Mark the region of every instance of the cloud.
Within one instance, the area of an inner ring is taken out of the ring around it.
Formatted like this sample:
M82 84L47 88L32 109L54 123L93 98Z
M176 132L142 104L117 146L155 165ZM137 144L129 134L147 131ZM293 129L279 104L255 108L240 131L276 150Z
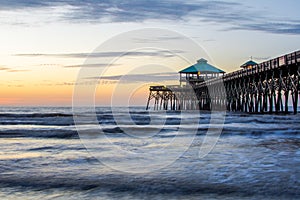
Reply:
M78 64L70 65L66 65L51 63L43 63L45 64L40 64L37 66L44 67L55 67L72 68L93 68L106 67L119 66L119 64L115 64L101 63L85 64ZM1 67L0 69L1 71Z
M10 69L6 71L9 72L26 72L31 70L24 70L26 69L22 70L14 69Z
M126 56L135 56L133 57L140 56L144 56L163 57L172 57L176 56L175 53L183 53L183 51L177 50L170 51L162 50L160 51L142 51L122 52L109 52L89 53L73 53L49 54L34 54L36 53L30 54L15 54L14 56L34 57L42 57L40 56L47 57L55 57L74 58L88 58L86 57L93 58L113 57Z
M300 20L284 17L285 13L272 13L271 9L266 10L254 8L246 5L241 1L235 2L224 0L215 1L203 0L182 1L176 0L115 0L88 0L84 1L70 0L31 0L27 1L21 0L0 0L0 11L5 10L21 12L31 12L31 10L37 10L47 8L49 9L45 15L51 14L51 10L60 8L61 10L54 20L66 21L73 23L103 23L126 22L143 22L148 20L171 21L182 21L195 20L199 22L217 23L219 25L226 26L221 30L247 30L260 31L278 34L300 34ZM17 22L22 24L22 19ZM273 16L268 16L268 14L273 14ZM11 23L16 23L15 21Z
M0 66L0 71L6 71L10 69L11 68L3 67Z
M89 64L73 65L67 65L62 67L67 68L92 68L96 67L94 68L104 67L119 66L119 64L109 64L99 63L97 64Z
M33 8L47 6L49 6L49 2L45 1L29 0L30 1L16 0L11 1L1 0L1 2L0 0L1 10L9 10L16 9Z
M300 34L300 20L297 22L292 22L294 23L288 22L272 22L257 23L255 22L238 26L236 27L232 27L229 29L234 30L251 30L268 32L278 34L287 34L296 35Z
M133 42L138 43L152 43L150 44L154 43L158 43L162 41L168 41L166 40L170 41L172 40L176 41L185 39L184 38L179 36L178 37L174 36L161 35L163 36L148 38L144 38L146 37L140 38L133 38ZM177 52L180 50L174 50Z
M171 81L178 80L178 73L171 73L167 72L165 73L161 73L141 74L136 74L118 75L110 76L92 77L88 77L85 79L90 80L97 80L101 82L99 83L105 83L108 81L110 81L110 83L115 83L119 81L125 83L137 83L154 82L158 82Z
M205 10L210 8L216 4L228 6L236 5L236 3L217 1L203 1L187 2L176 0L124 0L120 1L104 0L88 0L84 1L70 0L28 0L30 1L16 0L10 1L0 0L0 6L2 10L9 10L32 9L51 7L61 7L68 6L70 9L67 14L62 16L65 20L80 22L100 22L98 21L106 22L132 22L143 21L151 19L159 19L174 20L183 19L190 12L200 10Z
M0 66L0 71L11 72L22 72L29 71L31 70L19 69L14 69L6 67Z

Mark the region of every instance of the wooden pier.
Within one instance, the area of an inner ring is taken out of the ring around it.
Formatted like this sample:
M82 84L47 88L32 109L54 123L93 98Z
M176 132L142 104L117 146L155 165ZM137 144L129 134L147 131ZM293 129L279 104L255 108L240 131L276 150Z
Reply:
M253 113L290 113L289 106L290 101L293 113L297 113L298 101L300 93L300 51L296 51L258 64L248 65L242 65L243 69L226 74L219 75L215 70L208 70L204 72L205 76L198 70L197 74L191 72L186 74L184 79L180 73L180 84L173 86L151 86L149 89L149 95L146 109L151 109L150 103L154 99L153 110L210 110L226 109L229 111L237 111ZM186 69L187 71L198 64ZM203 62L204 59L198 61Z

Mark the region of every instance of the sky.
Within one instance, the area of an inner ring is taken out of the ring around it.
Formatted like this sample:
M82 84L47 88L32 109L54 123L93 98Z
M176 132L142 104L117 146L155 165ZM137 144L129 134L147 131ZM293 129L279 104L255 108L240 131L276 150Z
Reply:
M300 2L296 0L251 0L237 1L221 0L217 1L201 0L180 1L176 0L89 0L85 1L69 0L29 0L25 1L17 0L0 0L0 106L71 106L74 91L78 85L96 85L94 97L97 105L110 105L115 94L115 103L121 105L129 103L143 106L146 102L148 93L147 89L150 84L176 84L178 76L176 72L188 66L202 56L215 66L227 72L236 70L251 57L257 62L261 62L277 56L299 50L300 38L300 16L298 12ZM196 51L183 43L181 38L187 38L199 46L203 51ZM86 69L94 76L88 76L78 82L78 78ZM118 38L124 36L132 40L119 42ZM79 94L77 98L81 98L84 106L86 96ZM127 75L122 84L118 84L123 75ZM194 59L187 62L179 57ZM125 48L130 52L123 55ZM134 38L136 32L141 37Z

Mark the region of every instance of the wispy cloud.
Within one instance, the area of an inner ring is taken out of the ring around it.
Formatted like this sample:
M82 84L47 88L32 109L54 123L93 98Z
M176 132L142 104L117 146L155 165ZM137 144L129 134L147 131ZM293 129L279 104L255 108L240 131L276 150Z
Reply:
M1 66L0 67L0 71L11 72L24 72L29 71L31 70L23 69L15 69L7 67Z
M105 85L120 83L127 83L125 84L134 83L158 83L162 84L165 82L170 81L174 81L178 82L179 75L175 72L165 72L164 73L160 73L138 74L127 74L123 75L101 76L96 76L83 78L80 80L75 82L73 81L65 81L57 82L50 80L45 80L38 84L38 85L49 86L65 86L86 85L94 85L98 84Z
M223 30L227 31L236 30L243 30L256 31L260 31L277 34L281 34L296 35L300 34L300 19L296 21L295 20L287 21L286 20L283 22L271 20L267 18L263 18L260 20L250 20L246 23L241 23L237 25L233 25Z
M107 64L109 63L105 64L103 63L99 63L97 64L89 64L73 65L67 65L62 67L67 68L95 68L106 67L110 66L109 67L115 66L119 66L119 64Z
M171 81L178 80L178 73L171 73L172 72L164 73L160 73L140 74L136 74L118 75L110 76L92 77L88 77L85 79L90 80L97 80L101 82L101 83L107 81L111 81L111 83L114 83L118 81L126 83L130 83L153 82L158 82Z
M28 70L22 69L23 70L19 69L21 70L15 69L9 69L11 70L7 70L7 72L27 72L32 70Z
M71 68L97 68L106 67L119 66L119 64L117 64L111 63L113 64L105 63L101 63L85 64L80 64L66 65L51 63L43 63L45 64L40 64L36 66L45 67L54 67ZM1 71L1 67L0 69Z
M183 53L183 51L178 50L168 51L164 50L154 51L150 50L152 51L141 51L121 52L108 52L88 53L71 53L51 54L35 54L37 53L29 54L16 54L13 56L33 57L55 57L74 58L88 58L86 57L93 58L114 57L127 56L135 56L133 57L142 56L162 57L175 57L174 53Z
M98 23L129 22L143 22L148 20L183 21L192 19L204 22L221 24L222 27L227 26L226 30L252 30L280 34L300 34L300 19L294 18L284 17L285 13L275 13L278 15L268 15L268 10L259 10L245 5L242 1L238 2L234 2L225 0L214 0L216 1L202 0L183 1L175 0L124 0L120 1L102 0L88 0L84 1L70 0L30 0L30 1L16 0L10 1L0 0L0 10L18 11L18 12L42 9L43 8L49 8L51 13L51 8L61 8L61 12L57 17L61 20L73 23ZM18 20L19 23L23 20Z
M10 70L10 68L0 66L0 71L5 71Z

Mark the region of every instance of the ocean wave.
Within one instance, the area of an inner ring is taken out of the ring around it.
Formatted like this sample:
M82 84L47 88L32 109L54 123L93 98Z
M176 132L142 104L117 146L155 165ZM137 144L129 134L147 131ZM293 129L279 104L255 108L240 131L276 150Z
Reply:
M73 117L73 114L57 113L37 113L23 114L5 113L1 113L0 116L0 118L46 118L51 117L49 118L56 117Z
M74 124L73 120L50 120L52 121L48 120L6 120L4 121L0 121L0 125L6 126L21 125L37 125L54 126L73 126Z
M28 137L47 138L59 138L64 139L79 138L77 131L67 130L28 130L30 131L26 130L0 130L0 138L11 138Z
M97 133L96 129L100 127L105 134L113 135L115 134L119 136L132 133L143 134L156 133L154 137L173 137L175 135L179 137L197 134L198 135L206 135L208 130L213 134L218 134L222 131L221 136L236 135L251 135L274 134L299 134L300 126L300 119L299 115L270 115L268 114L262 115L242 113L227 113L226 116L207 112L191 112L169 111L165 112L161 111L156 112L152 112L139 109L127 111L124 108L117 112L108 108L96 109L96 116L98 120L96 123L92 121L91 114L83 109L76 114L82 122L75 126L73 115L70 108L51 108L17 109L10 108L5 112L0 113L0 137L43 137L47 138L51 137L64 138L79 138L75 128L82 129L87 129L84 131ZM211 122L214 118L221 119L220 116L225 118L224 124L212 124ZM196 116L200 120L194 124ZM178 130L185 134L177 134ZM174 135L169 135L174 131Z
M159 137L163 138L170 137L188 137L197 135L202 136L208 134L212 136L229 136L240 135L249 136L274 135L300 135L299 127L277 127L267 126L253 127L246 124L232 124L223 126L219 124L204 124L202 125L180 125L182 126L172 125L157 127L155 125L149 126L124 126L108 125L97 127L86 125L78 127L80 134L99 134L99 136L105 135L113 137L133 137L130 135L146 136L150 134L154 137ZM25 137L52 138L79 138L78 132L75 129L75 127L65 128L59 126L54 128L48 127L38 126L35 128L29 125L29 128L13 128L0 130L0 138Z
M33 174L26 173L21 176L13 175L0 175L1 180L0 187L19 187L19 191L26 192L28 189L36 191L51 189L62 189L66 192L76 191L77 193L81 191L87 194L101 195L104 192L113 192L114 196L118 195L122 200L125 196L129 197L133 194L136 198L140 195L141 199L145 199L145 196L158 195L167 198L176 199L181 196L185 199L190 197L189 195L194 197L199 195L200 199L205 195L212 197L213 194L220 195L224 198L235 199L253 199L257 195L261 195L260 198L277 198L290 199L300 195L300 193L297 187L288 188L291 184L290 182L285 186L278 188L275 183L271 184L262 178L256 182L245 183L245 182L238 183L237 181L232 183L218 181L214 182L205 179L205 175L190 173L193 175L187 175L179 173L175 174L166 172L159 174L152 174L145 176L117 174L118 173L106 174L90 174L94 176L84 176L86 173L77 174L71 173L60 176L52 172L53 173ZM263 183L270 185L262 190ZM158 198L159 196L151 196Z

